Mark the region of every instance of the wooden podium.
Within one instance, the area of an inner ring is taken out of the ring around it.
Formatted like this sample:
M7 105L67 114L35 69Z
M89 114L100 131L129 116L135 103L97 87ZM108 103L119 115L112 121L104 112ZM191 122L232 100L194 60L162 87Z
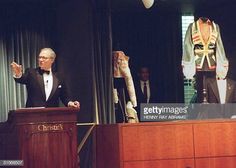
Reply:
M77 119L77 109L64 107L62 108L31 108L19 109L14 111L10 111L8 119L6 123L1 124L0 133L0 160L23 160L24 164L23 168L77 168L77 129L76 125Z
M132 124L98 125L96 131L96 160L97 168L236 168L236 120L204 120L202 121L187 121L165 122L155 122Z

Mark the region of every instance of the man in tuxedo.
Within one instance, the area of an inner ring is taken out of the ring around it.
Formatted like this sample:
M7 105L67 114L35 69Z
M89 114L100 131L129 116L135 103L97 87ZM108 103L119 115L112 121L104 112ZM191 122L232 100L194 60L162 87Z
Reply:
M17 83L25 84L27 89L27 98L26 107L59 107L59 100L61 100L65 106L77 108L80 108L80 103L77 101L71 101L67 88L67 86L65 82L59 74L52 72L52 64L54 63L56 56L55 52L50 48L43 48L40 52L38 58L38 68L27 68L23 74L22 70L22 66L14 62L11 63L11 66L13 73L14 78Z
M228 66L226 66L220 69L219 69L218 73L217 73L215 78L208 78L206 81L207 93L207 97L208 103L218 103L223 104L228 103L232 103L236 102L236 82L226 77L228 72Z
M150 78L150 75L149 68L145 66L143 66L139 68L138 75L139 80L135 82L135 88L137 100L137 112L140 113L140 104L143 103L157 103L157 91L156 86L152 83L151 82L149 78Z
M218 103L222 104L229 103L235 103L236 101L236 85L235 81L232 80L228 78L223 79L215 78L209 78L206 80L207 90L207 95L208 103Z
M220 104L218 105L208 106L208 104L207 104L206 109L205 111L199 111L197 117L199 119L204 119L223 118L230 118L235 115L235 105L231 104L236 102L236 82L228 78L222 78L216 77L214 78L207 78L206 80L207 98L207 102L215 104Z

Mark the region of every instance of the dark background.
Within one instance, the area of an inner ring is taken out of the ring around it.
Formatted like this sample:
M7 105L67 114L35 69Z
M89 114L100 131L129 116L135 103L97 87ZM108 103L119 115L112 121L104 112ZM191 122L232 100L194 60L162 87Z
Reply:
M148 10L143 7L141 0L55 0L0 0L0 32L26 27L28 31L44 31L51 45L46 47L52 47L57 52L57 58L56 69L64 74L68 81L74 98L80 100L81 104L81 110L78 118L79 122L93 122L93 103L92 99L93 87L91 80L93 75L92 66L93 64L91 56L94 51L94 43L96 28L95 19L105 8L107 4L111 6L109 14L111 18L112 32L112 46L113 50L123 50L130 58L130 66L135 79L137 67L143 64L150 66L152 78L156 83L159 89L158 95L160 102L183 102L183 79L181 67L182 48L181 15L184 14L192 13L197 17L204 16L209 18L219 24L221 30L221 34L227 56L230 62L229 77L236 79L236 73L235 69L236 65L236 24L235 20L236 14L236 3L232 0L175 0L156 0L154 6ZM88 168L91 162L91 157L87 150L82 152L81 161L82 167ZM101 44L105 49L107 44L101 41ZM102 64L102 68L106 69L106 65Z
M44 31L48 40L52 43L50 47L54 48L57 54L57 62L56 66L57 70L64 73L71 86L72 93L75 99L79 99L83 105L81 110L92 111L91 105L92 101L92 91L91 78L93 74L91 69L92 65L91 55L94 51L94 47L95 17L101 11L105 9L104 5L110 5L110 13L112 29L112 46L113 50L123 50L130 58L130 66L134 78L136 77L137 69L140 65L148 65L151 69L151 76L156 83L159 89L158 97L161 102L183 102L183 79L181 66L182 48L181 15L190 14L194 14L196 19L201 16L207 17L219 24L221 30L221 34L226 53L230 63L229 76L234 79L236 73L234 69L236 62L235 56L236 36L234 32L236 28L236 24L234 20L236 3L232 0L227 1L219 0L214 1L192 0L188 1L168 0L156 0L153 6L149 9L145 9L141 1L137 0L104 0L100 1L92 0L51 0L47 1L41 0L5 1L0 1L1 7L0 17L1 21L1 32L24 27L29 31L39 32ZM91 121L92 117L90 112L85 115L81 115L79 118L84 121Z

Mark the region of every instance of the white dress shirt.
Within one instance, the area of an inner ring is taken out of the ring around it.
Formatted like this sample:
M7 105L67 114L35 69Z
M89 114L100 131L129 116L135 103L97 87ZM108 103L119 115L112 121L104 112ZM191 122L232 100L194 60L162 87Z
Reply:
M146 83L147 89L147 103L149 103L150 97L150 87L149 80L145 81L141 81L140 79L140 84L142 92L144 93L144 83Z
M220 98L220 102L221 104L225 104L226 100L226 88L227 90L226 86L227 88L227 83L226 79L217 79L217 82L218 90Z
M49 74L45 73L43 74L44 84L45 88L44 86L45 89L46 99L47 101L49 97L52 90L53 84L53 78L51 70L50 69L50 73Z

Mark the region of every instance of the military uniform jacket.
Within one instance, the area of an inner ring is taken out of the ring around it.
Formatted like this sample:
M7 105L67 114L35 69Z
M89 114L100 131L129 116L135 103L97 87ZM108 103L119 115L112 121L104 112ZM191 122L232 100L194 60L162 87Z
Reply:
M183 72L186 77L187 78L191 78L195 75L196 71L197 70L201 70L203 66L204 61L206 58L209 69L212 70L226 66L228 66L228 61L225 54L224 48L221 37L219 27L216 23L209 21L210 26L209 37L207 41L204 41L201 33L199 23L199 19L195 22L190 24L188 28L185 36L184 45L184 49L182 59Z

